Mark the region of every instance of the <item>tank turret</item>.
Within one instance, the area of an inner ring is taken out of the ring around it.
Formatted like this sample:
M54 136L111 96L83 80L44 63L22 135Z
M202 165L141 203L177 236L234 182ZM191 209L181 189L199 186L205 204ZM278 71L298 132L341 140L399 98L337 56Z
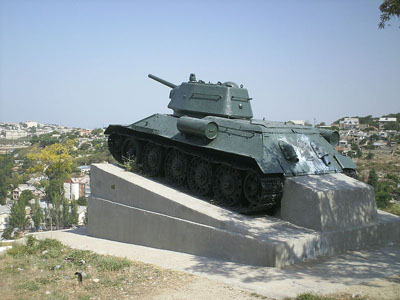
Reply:
M233 82L227 82L223 83L219 82L215 84L211 83L206 83L201 80L196 80L195 74L190 74L189 82L184 82L180 85L176 85L151 74L148 74L149 78L157 81L171 88L170 97L171 101L168 105L174 112L174 116L181 116L185 115L190 117L201 118L208 116L215 116L236 119L250 119L253 117L248 90L240 86Z

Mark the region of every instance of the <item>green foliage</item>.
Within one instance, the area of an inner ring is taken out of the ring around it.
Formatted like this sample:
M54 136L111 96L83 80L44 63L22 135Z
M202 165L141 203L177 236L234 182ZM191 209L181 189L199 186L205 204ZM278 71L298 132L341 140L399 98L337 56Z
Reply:
M5 254L15 257L21 257L31 255L43 255L41 254L45 249L49 252L44 256L50 256L50 253L53 253L52 257L58 257L62 255L63 244L57 240L51 239L37 240L34 236L30 235L27 238L25 245L22 243L14 243L13 247L7 250Z
M49 134L44 134L39 136L35 135L33 135L30 141L33 144L39 144L40 147L43 148L47 146L49 146L58 142L58 139L55 137L53 137L53 133L47 133Z
M21 230L25 230L25 229L28 224L28 220L26 216L25 205L25 201L21 196L16 202L15 200L13 204L11 207L11 211L9 219L9 226L12 228L17 228Z
M381 29L385 28L386 23L389 22L392 17L400 17L400 1L398 0L384 0L382 4L379 7L380 12L381 10L380 21L378 27Z
M43 213L40 206L39 202L40 201L36 199L32 209L32 219L34 223L34 226L36 229L39 228L40 225L44 218Z
M13 164L14 164L13 157L10 155L0 155L0 204L3 205L5 204L6 200L7 193L11 186L11 179Z
M369 173L368 180L368 182L367 183L375 188L378 180L378 177L376 172L375 169L372 168Z
M375 195L377 206L378 208L383 209L387 207L392 197L393 188L390 182L384 181L382 182L378 182L375 187Z
M87 199L83 197L81 197L77 200L77 204L80 206L87 206Z
M92 130L92 135L96 135L97 136L103 133L103 129L99 128Z
M98 260L96 266L97 270L102 271L119 271L127 267L130 267L132 263L128 260L124 258L120 258L109 256L100 256Z
M19 289L21 289L29 291L35 291L39 290L39 286L33 281L28 281L23 283L16 287Z
M80 147L79 149L82 151L85 151L89 149L90 148L90 144L88 143L83 143Z
M397 203L389 206L388 207L386 211L390 213L394 214L398 216L400 216L400 203Z
M34 199L35 197L31 190L25 190L20 194L19 198L19 202L20 200L22 204L23 203L24 206L28 206L29 204L29 200Z
M371 152L369 152L366 157L366 159L370 160L374 158L374 154Z

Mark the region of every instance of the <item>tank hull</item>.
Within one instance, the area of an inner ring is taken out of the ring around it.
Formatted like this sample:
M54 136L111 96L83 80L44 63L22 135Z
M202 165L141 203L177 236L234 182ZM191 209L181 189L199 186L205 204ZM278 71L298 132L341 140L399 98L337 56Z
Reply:
M151 176L164 176L174 185L187 185L192 192L199 195L213 195L223 204L238 207L243 213L278 208L285 177L306 175L348 172L354 172L356 167L352 160L338 153L318 129L305 126L297 126L280 123L249 119L232 119L215 116L208 116L196 119L162 114L155 114L128 126L110 125L104 133L109 134L109 148L114 157L121 163L133 159L142 166L145 173Z

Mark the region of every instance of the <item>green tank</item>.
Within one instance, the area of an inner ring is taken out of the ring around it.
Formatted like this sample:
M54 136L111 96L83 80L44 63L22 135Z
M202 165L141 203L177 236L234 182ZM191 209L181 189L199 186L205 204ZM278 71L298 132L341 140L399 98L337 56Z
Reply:
M207 83L201 80L196 80L195 74L190 74L189 81L176 85L150 74L149 77L171 88L168 107L173 110L173 114L155 114L127 126L111 125L106 129L109 151L118 162L135 161L148 176L164 176L173 186L186 186L193 194L210 197L217 203L230 207L244 213L270 210L279 206L285 178L293 176L316 175L331 173L344 173L352 177L356 176L356 166L351 159L338 153L334 148L339 142L339 132L285 123L253 119L250 99L247 89L232 82Z

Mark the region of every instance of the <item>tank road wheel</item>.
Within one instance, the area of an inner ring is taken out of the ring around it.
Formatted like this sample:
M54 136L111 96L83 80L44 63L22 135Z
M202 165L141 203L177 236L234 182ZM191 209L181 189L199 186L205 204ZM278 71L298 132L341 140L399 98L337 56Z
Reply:
M262 183L259 177L256 173L252 172L248 172L245 178L244 183L244 194L249 203L253 205L258 206L262 200Z
M180 186L185 182L187 175L187 169L188 163L187 156L179 150L172 149L168 153L166 157L165 164L164 168L166 177L169 182L175 185Z
M123 161L128 162L130 162L141 163L142 155L142 147L141 143L137 140L133 138L127 138L124 143L122 147L122 157Z
M235 205L240 201L242 193L242 177L239 171L230 167L222 165L216 171L214 177L213 188L214 194L217 200L221 200L224 204L229 205Z
M108 138L108 146L109 150L112 155L119 163L123 163L121 151L124 139L125 138L117 134L113 133L114 134L110 134Z
M160 174L162 168L163 158L163 149L162 147L149 142L150 143L147 143L144 149L143 158L143 169L146 174L151 177L156 176Z
M212 168L211 164L204 160L199 158L193 158L190 163L188 169L187 178L189 189L194 193L198 195L204 195L208 194L211 190L212 184Z

